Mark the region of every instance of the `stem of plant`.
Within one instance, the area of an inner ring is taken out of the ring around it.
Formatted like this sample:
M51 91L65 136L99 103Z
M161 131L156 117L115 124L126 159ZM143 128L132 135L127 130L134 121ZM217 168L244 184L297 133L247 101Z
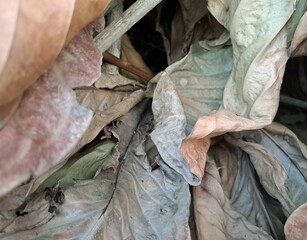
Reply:
M113 22L100 33L95 37L95 42L98 48L102 53L109 49L112 44L117 40L125 33L136 23L142 18L151 10L163 0L138 0L122 14L121 18Z
M113 55L108 52L104 52L103 55L103 60L114 65L131 73L147 81L150 81L153 77L154 76L150 74L146 72L145 72L129 63L120 59Z

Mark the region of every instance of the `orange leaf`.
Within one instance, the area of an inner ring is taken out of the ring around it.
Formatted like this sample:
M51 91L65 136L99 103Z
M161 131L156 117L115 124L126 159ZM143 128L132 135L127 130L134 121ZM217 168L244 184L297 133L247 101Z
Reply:
M60 1L33 0L21 1L13 0L0 3L0 7L1 15L0 20L1 24L0 35L1 50L0 65L0 112L10 112L7 106L12 104L19 96L43 74L59 54L62 48L83 28L98 17L104 11L110 0L105 0L101 1L95 0L85 1L75 0ZM5 114L2 113L0 117L3 119Z

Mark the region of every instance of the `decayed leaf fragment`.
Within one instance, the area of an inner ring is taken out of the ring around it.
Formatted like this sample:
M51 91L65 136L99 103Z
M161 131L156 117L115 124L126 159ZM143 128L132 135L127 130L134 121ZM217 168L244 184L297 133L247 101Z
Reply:
M109 3L109 0L100 1L96 0L86 1L79 0L57 1L55 2L34 0L26 1L13 0L8 3L4 1L0 2L1 20L0 41L1 41L0 74L0 107L1 117L0 121L7 120L6 117L10 113L10 109L17 105L13 103L21 94L43 74L59 54L61 50L77 33L100 15Z
M63 160L81 137L88 125L92 117L92 113L78 104L72 89L77 86L91 85L100 75L101 55L95 46L89 28L82 31L61 53L51 69L40 77L39 81L32 85L25 93L18 109L11 119L0 132L0 159L1 165L0 176L0 195L4 194L22 182L27 180L32 175L37 176L45 171L50 167Z

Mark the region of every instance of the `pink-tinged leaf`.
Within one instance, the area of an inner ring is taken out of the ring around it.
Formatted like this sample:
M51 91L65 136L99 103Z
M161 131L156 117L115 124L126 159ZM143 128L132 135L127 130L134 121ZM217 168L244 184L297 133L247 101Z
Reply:
M306 238L307 234L307 203L305 203L295 210L290 216L287 220L284 229L285 235L287 240L301 240Z
M96 48L90 34L90 29L85 29L62 51L57 60L49 71L42 75L39 80L26 91L16 112L0 133L0 196L6 193L18 185L32 176L37 176L64 159L82 136L89 124L92 116L92 112L84 108L79 105L76 99L72 88L79 86L90 85L100 76L101 54Z

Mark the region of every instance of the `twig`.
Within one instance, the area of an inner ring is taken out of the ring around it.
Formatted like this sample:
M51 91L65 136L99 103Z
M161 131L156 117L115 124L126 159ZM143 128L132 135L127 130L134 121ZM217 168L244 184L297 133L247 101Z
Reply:
M104 52L103 55L103 60L114 65L131 73L147 81L150 81L153 77L154 76L138 68L131 64L116 57L110 53L108 52Z
M100 33L95 37L95 42L98 48L102 53L109 49L112 44L117 40L125 33L136 23L142 18L151 10L163 0L138 0L128 9L124 12L119 20L113 22Z
M106 18L109 26L112 22L119 20L123 12L123 4L122 2L113 8L113 9ZM116 57L120 58L121 50L121 40L119 39L115 40L108 51ZM118 75L119 73L118 68L116 65L112 65L106 64L103 69L106 73L113 75Z

